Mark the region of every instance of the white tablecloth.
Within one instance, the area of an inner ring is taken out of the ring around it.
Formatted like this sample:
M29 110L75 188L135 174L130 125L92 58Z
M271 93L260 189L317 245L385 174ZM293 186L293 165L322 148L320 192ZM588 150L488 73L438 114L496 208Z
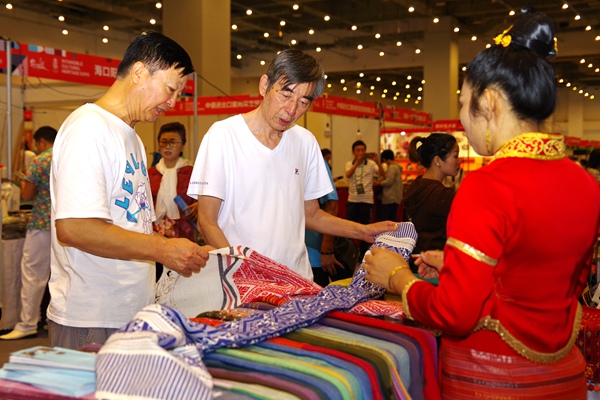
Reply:
M2 317L0 320L0 330L11 329L18 323L20 318L21 304L20 294L21 286L21 270L20 266L25 238L22 239L6 240L2 240L2 264L0 264L0 272L2 276L0 280L1 285L0 290L0 306L2 309Z

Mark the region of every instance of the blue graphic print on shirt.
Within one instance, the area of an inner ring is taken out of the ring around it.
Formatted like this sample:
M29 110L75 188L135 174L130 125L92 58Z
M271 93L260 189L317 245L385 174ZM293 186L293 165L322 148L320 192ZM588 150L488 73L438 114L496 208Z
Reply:
M127 210L127 220L136 224L141 219L144 226L144 233L152 233L152 222L150 208L148 200L147 187L147 170L144 162L137 161L134 154L130 153L131 160L126 161L125 176L123 177L121 186L130 196L115 200L115 205ZM134 193L134 183L129 175L134 176L138 170L144 177L138 185ZM129 209L134 204L136 209ZM132 196L134 201L132 205L131 200Z

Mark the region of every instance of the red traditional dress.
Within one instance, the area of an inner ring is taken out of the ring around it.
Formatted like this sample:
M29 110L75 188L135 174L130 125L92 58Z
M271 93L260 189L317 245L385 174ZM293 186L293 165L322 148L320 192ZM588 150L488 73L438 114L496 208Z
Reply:
M564 137L555 134L525 133L504 144L489 165L469 174L457 192L448 220L448 238L444 251L444 264L437 287L418 280L404 289L403 298L407 316L444 332L440 362L443 398L448 399L585 399L584 360L578 348L573 346L579 329L581 310L578 299L586 283L589 262L600 227L600 189L593 177L565 156Z

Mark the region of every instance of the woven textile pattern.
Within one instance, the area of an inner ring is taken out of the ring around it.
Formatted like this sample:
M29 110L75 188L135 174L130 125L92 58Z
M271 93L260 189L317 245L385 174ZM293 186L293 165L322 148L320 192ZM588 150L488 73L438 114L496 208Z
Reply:
M139 399L177 398L182 399L206 399L212 397L213 382L202 361L202 355L223 347L238 347L250 345L309 325L317 321L332 310L349 310L356 304L383 294L385 290L364 280L364 272L361 264L348 287L328 286L312 298L294 300L264 313L258 313L214 327L191 322L174 309L156 304L148 306L138 313L131 322L109 338L98 354L96 367L97 379L97 397L107 399L121 399L131 397ZM374 246L388 248L401 254L407 260L418 237L412 223L398 223L398 229L376 236ZM396 394L398 398L408 398L407 394L403 391Z

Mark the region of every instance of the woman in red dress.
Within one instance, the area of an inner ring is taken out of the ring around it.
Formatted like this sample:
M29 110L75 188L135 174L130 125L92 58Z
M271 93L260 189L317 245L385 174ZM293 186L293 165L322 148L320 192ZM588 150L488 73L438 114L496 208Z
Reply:
M498 399L585 399L584 358L574 343L578 333L582 310L578 301L589 273L589 263L600 226L600 189L593 177L566 157L563 135L542 133L543 122L554 112L556 100L556 78L550 60L556 53L552 22L543 14L524 9L516 23L496 38L496 45L479 53L468 66L460 96L462 124L473 147L479 154L493 156L491 164L469 174L463 181L453 201L447 225L447 241L443 252L423 252L417 262L421 276L439 275L439 285L435 286L414 276L401 256L377 248L366 259L366 279L402 295L406 316L443 332L440 360L443 399L493 398Z

